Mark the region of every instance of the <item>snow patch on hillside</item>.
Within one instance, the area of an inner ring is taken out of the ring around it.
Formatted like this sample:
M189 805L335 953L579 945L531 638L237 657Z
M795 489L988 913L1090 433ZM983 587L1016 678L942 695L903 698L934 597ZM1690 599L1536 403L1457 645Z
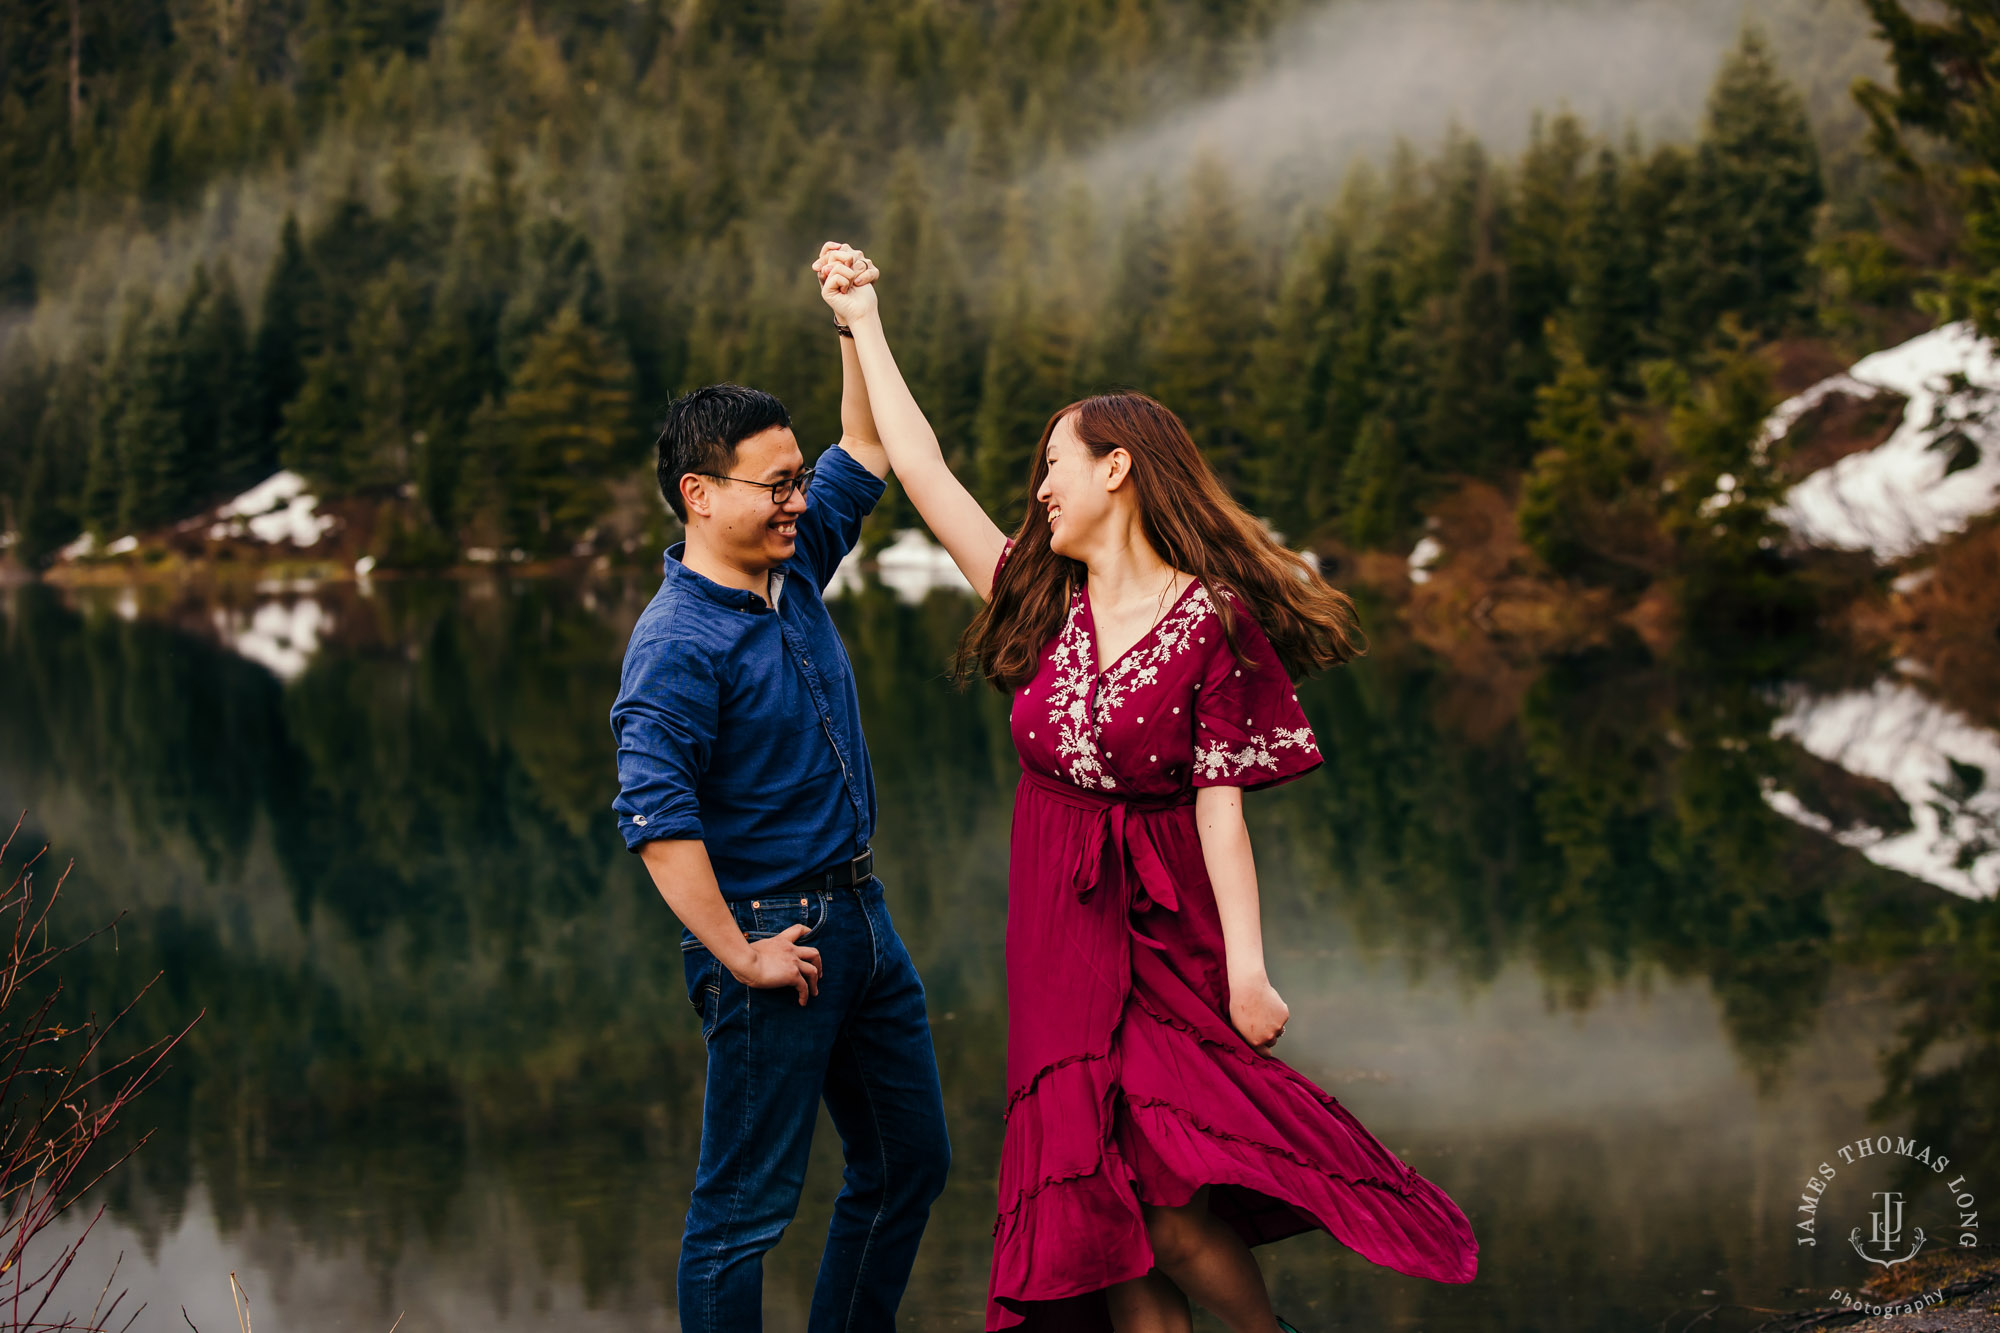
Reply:
M1861 360L1846 374L1826 380L1780 406L1766 422L1765 442L1781 438L1806 412L1835 392L1867 399L1886 389L1908 398L1903 420L1882 444L1839 460L1792 487L1775 515L1805 545L1870 551L1883 560L1896 560L1962 530L1973 519L2000 507L2000 353L1968 323L1951 324Z
M334 517L317 513L318 499L308 491L305 479L293 471L280 471L217 509L215 522L209 528L210 539L221 540L250 536L271 545L286 541L300 547L315 545L338 523Z
M1799 696L1773 726L1773 735L1792 739L1815 756L1855 774L1888 784L1908 806L1912 828L1896 835L1865 827L1835 830L1829 820L1805 807L1794 794L1773 787L1764 799L1780 814L1858 848L1872 861L1971 898L1985 899L2000 893L2000 736L1895 680L1881 680L1871 688L1822 697Z

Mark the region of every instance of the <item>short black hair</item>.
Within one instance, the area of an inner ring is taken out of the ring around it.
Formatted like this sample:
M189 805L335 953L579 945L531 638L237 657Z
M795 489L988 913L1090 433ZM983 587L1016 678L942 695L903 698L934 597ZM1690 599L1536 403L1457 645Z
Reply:
M789 415L781 401L769 393L728 383L700 387L670 402L657 443L657 476L665 501L684 524L688 516L680 488L681 478L690 473L707 474L725 472L734 465L736 447L741 441L769 429L791 426Z

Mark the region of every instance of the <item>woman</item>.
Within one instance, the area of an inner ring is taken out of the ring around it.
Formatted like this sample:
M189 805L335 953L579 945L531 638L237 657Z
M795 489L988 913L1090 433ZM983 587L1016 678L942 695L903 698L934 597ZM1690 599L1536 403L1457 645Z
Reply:
M909 498L985 602L961 644L961 659L1013 697L1011 731L1022 761L1011 844L1007 949L1009 995L1008 1102L987 1329L1188 1333L1190 1297L1239 1333L1282 1331L1249 1246L1321 1227L1369 1259L1413 1275L1464 1283L1475 1274L1476 1245L1464 1216L1442 1192L1401 1163L1332 1098L1270 1054L1289 1017L1265 972L1255 872L1240 793L1302 777L1322 761L1289 679L1354 655L1352 606L1228 497L1175 416L1137 393L1095 397L1059 410L1046 427L1033 465L1031 514L1010 542L953 475L897 368L877 316L876 269L858 252L830 243L815 264L824 298L857 346L879 433Z

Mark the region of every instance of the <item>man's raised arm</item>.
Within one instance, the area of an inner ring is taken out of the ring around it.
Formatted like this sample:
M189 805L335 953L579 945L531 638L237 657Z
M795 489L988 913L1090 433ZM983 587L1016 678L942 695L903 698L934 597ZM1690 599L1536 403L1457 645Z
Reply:
M908 388L890 350L878 316L874 266L862 255L830 241L812 267L821 280L821 293L839 320L851 327L867 380L871 414L903 489L934 536L943 545L980 598L986 598L1007 538L948 467L935 433Z
M838 337L842 367L842 392L840 413L842 430L840 446L877 478L886 478L890 469L889 456L881 441L872 412L867 386L854 339L849 336Z

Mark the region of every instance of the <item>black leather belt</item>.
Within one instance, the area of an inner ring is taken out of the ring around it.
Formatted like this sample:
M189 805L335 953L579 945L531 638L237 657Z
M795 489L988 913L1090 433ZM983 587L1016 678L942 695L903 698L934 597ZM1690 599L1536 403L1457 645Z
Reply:
M817 873L802 878L778 889L770 896L781 896L793 893L814 892L857 885L866 882L872 875L872 847L854 858Z

